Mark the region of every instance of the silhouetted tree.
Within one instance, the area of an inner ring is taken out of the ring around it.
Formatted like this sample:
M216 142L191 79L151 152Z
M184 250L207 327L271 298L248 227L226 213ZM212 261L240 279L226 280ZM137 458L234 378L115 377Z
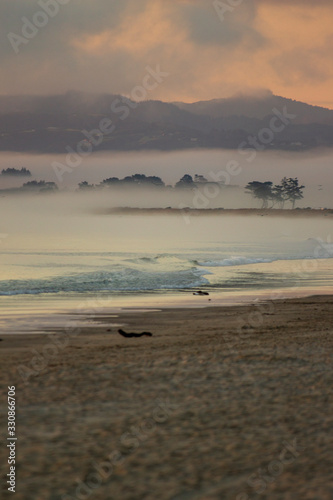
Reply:
M110 177L112 178L105 179L101 182L101 186L108 186L106 187L113 186L119 184L120 181L119 178L115 177Z
M59 189L55 182L47 182L43 180L41 181L37 181L33 180L23 184L21 188L22 190L26 190L44 192L53 192Z
M275 204L278 204L279 208L284 208L284 206L286 199L284 189L282 185L274 185L274 187L272 189L272 196L273 206L274 208Z
M186 174L176 183L175 187L178 188L194 188L195 186L195 184L191 175L187 174Z
M281 181L281 184L273 186L273 182L264 182L254 181L249 183L245 188L247 192L251 193L253 197L262 200L262 208L268 208L268 201L272 200L272 207L276 204L278 204L280 208L283 208L286 201L291 201L292 205L294 209L296 201L303 198L303 190L305 186L299 186L297 178L288 178L284 177Z
M306 187L303 185L299 186L298 178L288 178L284 177L281 182L285 199L291 202L292 204L292 209L294 209L296 201L302 199L303 199L303 189Z
M91 190L95 189L95 185L91 184L90 184L86 181L84 181L78 184L78 188L80 191L84 191Z
M125 176L125 180L128 180L133 182L137 184L141 184L146 182L146 176L143 174L134 174L134 175L126 177Z
M156 176L149 176L148 178L147 176L147 181L152 184L156 186L163 187L165 187L165 183L164 182L160 177Z
M245 188L248 192L252 194L253 197L261 200L262 202L262 206L261 208L263 209L268 207L268 200L271 200L273 196L272 187L273 183L271 182L265 182L253 181L249 183L248 184Z
M11 168L4 169L1 171L1 175L6 176L22 176L31 177L31 171L23 167L21 169Z
M163 187L164 183L160 177L154 176L147 176L143 174L135 174L131 176L126 176L125 178L120 181L123 183L128 184L132 184L138 186L144 186L151 185Z
M108 187L118 185L122 185L145 186L153 186L164 187L165 185L161 178L156 176L147 176L143 174L135 174L131 176L127 176L122 179L116 178L118 177L113 177L103 180L100 184L101 187Z

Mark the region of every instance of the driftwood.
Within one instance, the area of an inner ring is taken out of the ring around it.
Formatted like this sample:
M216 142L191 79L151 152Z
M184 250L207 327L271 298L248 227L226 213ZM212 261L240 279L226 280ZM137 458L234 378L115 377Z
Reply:
M135 333L127 333L121 329L120 330L119 328L118 333L124 337L129 338L135 338L144 336L148 336L151 337L152 335L153 334L149 332Z

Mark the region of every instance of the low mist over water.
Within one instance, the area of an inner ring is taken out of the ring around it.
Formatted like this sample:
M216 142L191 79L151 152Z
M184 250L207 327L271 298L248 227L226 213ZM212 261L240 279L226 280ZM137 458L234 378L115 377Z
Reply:
M188 213L144 215L107 214L107 210L113 203L117 204L120 200L111 198L108 192L94 193L62 193L58 194L0 197L0 212L6 215L1 218L0 231L2 237L0 250L24 251L29 249L55 251L121 251L163 252L178 248L204 248L221 243L241 243L254 242L260 244L267 241L275 247L279 244L281 248L290 240L297 237L301 241L319 237L329 242L332 222L331 217L262 217L256 214L247 216L223 214L223 211L211 215L195 216ZM159 203L156 193L147 203L142 199L141 204ZM139 196L132 196L133 206L140 203Z
M198 288L235 296L284 289L296 293L300 290L328 290L332 285L332 215L322 211L316 216L301 211L294 215L285 210L284 216L232 215L221 210L209 215L193 215L186 211L154 213L148 216L137 211L110 213L114 207L163 208L222 208L259 207L262 203L244 192L245 185L253 180L279 182L285 176L296 177L305 185L304 199L297 201L297 207L332 207L331 153L325 152L313 154L261 153L251 165L236 152L215 150L166 153L132 153L112 155L93 155L71 172L67 172L60 183L52 167L55 156L1 155L2 168L30 169L33 176L25 178L1 176L0 220L0 296L6 310L21 310L24 314L45 304L53 308L64 307L91 295L102 294L121 300L124 295L179 293L190 295ZM78 183L84 181L97 185L106 178L128 176L136 173L161 177L167 187L119 187L78 190ZM211 191L205 186L194 189L178 189L173 187L184 174L201 174L211 181L224 181L225 185ZM53 192L11 193L5 190L32 180L56 182L59 190ZM284 208L291 208L289 201ZM56 158L58 162L66 159Z
M330 150L317 150L311 153L273 152L258 152L255 159L249 163L250 155L241 155L238 151L228 150L190 150L179 152L145 152L94 154L86 158L81 158L76 167L67 167L66 155L30 155L15 153L0 153L0 169L25 167L32 171L32 178L0 177L0 189L21 186L23 182L35 179L56 182L60 190L75 191L79 182L86 181L91 184L98 184L107 178L114 177L122 178L136 173L160 176L166 185L173 185L185 174L202 174L210 181L221 181L234 187L225 190L218 196L208 196L208 203L198 200L193 200L193 194L189 193L176 194L171 191L160 192L156 195L152 192L148 194L140 191L135 195L122 190L112 194L111 206L165 207L170 206L178 207L180 204L202 208L222 207L227 208L252 207L260 207L260 203L244 193L244 186L255 179L260 182L271 181L278 184L283 177L298 177L300 184L305 184L304 199L298 202L297 206L302 207L310 206L314 208L325 207L332 208L333 177L331 173L333 154ZM66 166L66 170L61 176L54 166L55 162Z
M256 297L260 294L287 293L325 293L333 287L332 261L333 249L331 231L333 218L324 214L314 217L285 216L235 215L221 211L216 214L197 216L178 213L162 213L151 216L98 213L101 208L110 206L110 193L69 193L0 197L0 212L6 214L0 224L0 328L16 332L33 327L32 314L43 315L45 321L45 312L74 310L87 300L103 301L104 307L128 306L128 301L149 297L163 302L168 295L193 299L193 292L199 288L207 291L214 302L217 294L223 294L223 299L238 301L240 296ZM44 324L50 326L49 320Z

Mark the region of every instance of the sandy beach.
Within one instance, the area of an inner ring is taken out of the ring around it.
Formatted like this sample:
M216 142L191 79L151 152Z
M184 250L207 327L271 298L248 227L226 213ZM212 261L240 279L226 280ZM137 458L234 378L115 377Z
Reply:
M29 500L333 500L333 88L332 51L333 0L247 0L186 0L0 1L0 21L6 41L2 50L0 95L0 499Z
M95 326L57 331L55 335L3 335L0 347L1 361L2 398L5 403L8 386L16 385L17 425L17 481L15 498L20 500L93 499L162 499L185 500L312 499L329 500L333 497L332 454L333 405L330 393L333 382L332 364L333 296L319 296L252 305L188 309L167 309L159 311L123 311L116 317L101 316ZM8 472L6 447L3 443L0 452L2 491L6 491L5 477ZM153 337L123 338L118 333L116 323L129 332L152 331ZM6 403L1 409L1 435L6 438Z

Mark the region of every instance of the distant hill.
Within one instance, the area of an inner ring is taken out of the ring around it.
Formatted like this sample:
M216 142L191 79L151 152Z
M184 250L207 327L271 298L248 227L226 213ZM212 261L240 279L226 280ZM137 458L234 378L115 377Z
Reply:
M274 95L268 92L255 96L238 95L227 99L217 99L192 103L168 103L152 100L136 103L119 95L108 94L98 95L72 91L62 95L48 96L0 96L0 150L64 153L69 146L75 150L80 141L90 139L81 131L97 129L103 119L111 120L114 128L111 134L104 133L99 145L92 143L93 150L139 150L148 149L171 150L190 148L236 148L251 135L257 135L260 130L268 127L276 109L281 112L285 109L288 113L296 115L284 130L275 134L271 141L265 144L265 149L305 150L320 146L333 147L333 111L328 109L315 106Z
M297 116L292 123L303 124L310 124L315 123L329 125L333 125L333 111L319 106L314 106L301 102L274 95L269 92L260 96L248 96L240 94L231 98L223 99L215 99L208 101L201 101L193 103L175 103L179 108L198 115L207 115L213 118L244 117L262 119L272 114L274 108L280 110L286 105L289 112Z

